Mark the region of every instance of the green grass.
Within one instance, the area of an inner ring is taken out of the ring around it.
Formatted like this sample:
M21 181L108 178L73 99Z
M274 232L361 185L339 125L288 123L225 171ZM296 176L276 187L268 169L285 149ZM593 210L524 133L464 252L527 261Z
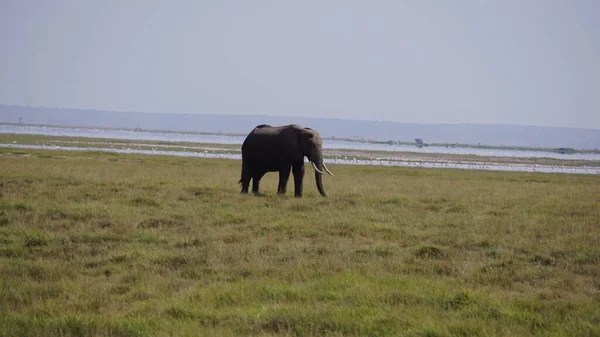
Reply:
M289 182L288 196L276 196L277 174L267 174L261 183L262 196L239 195L240 161L82 152L0 149L0 336L270 336L274 335L323 336L595 336L600 335L600 176L339 165L330 166L336 177L326 176L324 183L329 197L321 198L316 190L312 170L307 168L304 199L292 198L293 182Z

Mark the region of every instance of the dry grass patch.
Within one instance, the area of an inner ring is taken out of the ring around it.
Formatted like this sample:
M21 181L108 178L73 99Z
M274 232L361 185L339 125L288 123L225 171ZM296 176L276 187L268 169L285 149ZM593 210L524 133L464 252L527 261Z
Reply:
M600 334L600 176L348 166L332 166L337 176L324 181L329 198L320 198L308 171L303 199L276 195L277 174L268 174L261 183L262 196L239 194L240 161L136 155L105 155L99 152L80 153L2 150L0 156L0 310L0 335L130 336L205 335L346 335L415 336L490 335L555 336Z

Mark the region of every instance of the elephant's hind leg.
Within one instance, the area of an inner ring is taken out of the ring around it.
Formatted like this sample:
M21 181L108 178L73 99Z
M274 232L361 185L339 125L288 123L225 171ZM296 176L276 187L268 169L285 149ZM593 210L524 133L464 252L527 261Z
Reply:
M250 168L247 164L243 162L242 165L242 169L240 182L242 186L241 194L242 193L248 193L249 186L252 175Z

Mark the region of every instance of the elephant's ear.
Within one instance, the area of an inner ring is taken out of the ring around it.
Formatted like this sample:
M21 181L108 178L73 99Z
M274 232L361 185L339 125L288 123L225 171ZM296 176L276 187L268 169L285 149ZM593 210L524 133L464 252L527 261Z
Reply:
M302 151L301 144L301 140L304 136L303 135L303 130L295 128L291 128L283 130L281 136L282 136L281 143L282 148L286 156L290 157L293 161L298 162L304 160L304 155Z
M305 128L301 130L301 133L298 140L298 144L299 148L302 153L302 156L309 156L314 148L314 143L315 131L309 128ZM309 159L311 159L310 156Z

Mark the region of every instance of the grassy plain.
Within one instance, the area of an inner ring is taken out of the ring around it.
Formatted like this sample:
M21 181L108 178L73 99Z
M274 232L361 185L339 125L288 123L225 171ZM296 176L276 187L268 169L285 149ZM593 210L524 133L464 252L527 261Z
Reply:
M270 173L262 180L262 196L239 195L240 161L105 153L0 149L0 336L171 336L286 335L309 336L600 336L600 176L387 167L330 165L336 176L324 179L328 198L318 196L311 168L307 168L304 199L292 198L293 183L285 197L276 195L277 174Z

